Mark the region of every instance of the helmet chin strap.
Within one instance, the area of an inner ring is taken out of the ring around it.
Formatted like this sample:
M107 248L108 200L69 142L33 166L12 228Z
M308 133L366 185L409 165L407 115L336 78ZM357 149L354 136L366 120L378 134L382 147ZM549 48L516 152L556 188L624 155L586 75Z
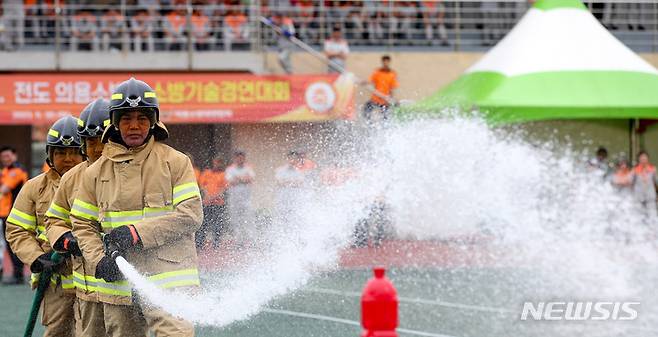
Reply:
M51 157L50 149L49 148L46 160L46 162L50 169L54 171L61 177L63 174L56 169L55 166L52 161L50 157Z

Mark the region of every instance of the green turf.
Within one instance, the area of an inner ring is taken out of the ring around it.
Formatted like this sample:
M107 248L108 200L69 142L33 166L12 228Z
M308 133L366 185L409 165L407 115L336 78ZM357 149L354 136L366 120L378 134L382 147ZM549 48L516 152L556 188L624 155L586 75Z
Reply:
M519 316L523 301L545 299L560 295L560 290L556 289L535 271L520 268L508 269L459 268L426 270L412 269L392 269L387 274L395 282L400 298L400 327L430 336L552 336L581 336L583 331L589 331L588 336L616 335L607 331L619 327L619 323L605 322L576 323L572 322L521 322ZM197 336L205 337L218 336L273 336L290 337L359 336L361 327L349 324L360 320L359 295L371 272L364 270L344 270L316 276L306 287L275 300L268 305L269 311L259 313L248 319L222 328L197 326ZM0 288L0 336L21 336L31 300L32 292L26 287L6 286ZM296 314L319 315L319 319L293 316ZM400 336L411 336L418 335L400 331ZM43 330L38 327L34 336L40 336ZM638 327L641 322L627 322ZM339 323L331 319L346 320ZM645 331L635 335L648 335ZM510 310L500 312L494 309Z

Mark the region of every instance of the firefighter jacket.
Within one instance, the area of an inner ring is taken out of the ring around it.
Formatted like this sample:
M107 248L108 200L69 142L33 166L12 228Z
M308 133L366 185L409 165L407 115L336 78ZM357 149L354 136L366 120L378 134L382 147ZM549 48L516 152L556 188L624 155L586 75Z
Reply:
M190 159L185 155L150 137L146 144L136 148L129 148L110 140L104 148L103 155L84 172L70 214L74 235L77 239L89 269L95 271L98 263L105 254L101 236L120 226L133 224L141 240L141 246L129 250L124 255L127 261L159 287L168 288L199 285L199 279L194 234L200 226L203 216L200 194ZM88 279L93 282L100 302L127 306L132 303L132 289L127 281L107 282L101 279Z
M81 179L84 172L90 164L89 161L84 161L73 168L63 175L58 188L46 214L46 236L50 242L55 243L67 232L72 231L72 227L70 219L70 211ZM82 257L71 256L72 274L73 284L76 290L77 297L86 301L97 302L97 295L95 291L95 287L94 270L90 268Z
M52 250L45 233L45 223L46 213L60 182L60 175L52 169L30 180L23 186L16 199L13 207L7 219L6 230L6 238L12 249L23 263L30 265L41 255ZM66 262L57 268L51 279L52 284L60 285L66 290L73 292L73 285L71 275L71 264ZM38 274L32 274L32 283L34 288L38 279Z

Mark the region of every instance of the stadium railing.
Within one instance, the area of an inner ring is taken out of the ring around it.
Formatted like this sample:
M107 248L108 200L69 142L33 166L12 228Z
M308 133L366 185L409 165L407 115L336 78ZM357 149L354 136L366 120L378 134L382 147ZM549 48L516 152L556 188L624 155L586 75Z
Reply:
M259 22L260 17L289 17L294 24L296 37L318 48L335 27L339 28L353 50L399 50L482 51L499 41L522 16L531 4L527 1L472 1L468 0L420 1L333 1L299 0L293 5L270 5L274 1L254 0L247 5L217 4L224 1L184 2L178 6L138 7L124 0L105 5L83 4L50 5L39 0L33 5L18 5L4 4L0 22L0 50L26 52L35 50L59 53L74 51L125 52L210 51L253 51L274 50L278 47L277 35ZM658 1L628 1L608 0L584 2L599 21L631 48L640 52L655 52L658 47ZM111 11L118 19L114 25L109 17ZM139 15L151 20L135 18ZM143 25L147 31L138 31Z

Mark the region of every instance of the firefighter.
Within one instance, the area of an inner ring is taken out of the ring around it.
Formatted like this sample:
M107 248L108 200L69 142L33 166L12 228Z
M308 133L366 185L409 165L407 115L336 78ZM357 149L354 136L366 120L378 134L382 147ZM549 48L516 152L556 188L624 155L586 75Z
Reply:
M194 328L191 323L173 316L153 306L144 305L121 273L110 251L106 251L104 242L117 251L140 272L161 288L197 287L199 283L194 235L203 220L201 197L190 159L162 142L170 135L159 117L158 101L152 88L144 82L131 78L117 87L110 100L110 123L101 138L105 145L102 157L85 171L70 213L74 236L78 239L84 258L95 274L98 297L103 304L106 331L109 336L143 336L149 332L157 336L194 336Z
M72 228L69 216L75 194L84 171L101 156L104 144L100 140L106 126L110 124L109 113L109 101L99 98L86 106L82 112L78 122L77 133L81 138L83 153L88 159L76 166L65 174L60 181L60 185L46 214L46 234L50 242L54 242L53 249L59 252L69 253L72 257L73 281L76 291L77 303L79 314L75 319L76 333L80 336L105 336L103 305L98 300L95 285L94 272L81 256L78 242L71 232Z
M45 234L45 214L59 185L61 176L84 160L80 151L81 143L80 138L77 133L77 119L68 115L60 119L49 129L46 144L48 171L28 181L19 193L7 220L6 237L13 250L22 262L30 266L34 288L38 279L38 273L48 270L55 271L51 280L51 284L46 291L43 299L42 322L45 328L44 336L74 336L74 310L75 296L71 274L71 265L65 260L61 264L56 264L50 260L51 246Z

